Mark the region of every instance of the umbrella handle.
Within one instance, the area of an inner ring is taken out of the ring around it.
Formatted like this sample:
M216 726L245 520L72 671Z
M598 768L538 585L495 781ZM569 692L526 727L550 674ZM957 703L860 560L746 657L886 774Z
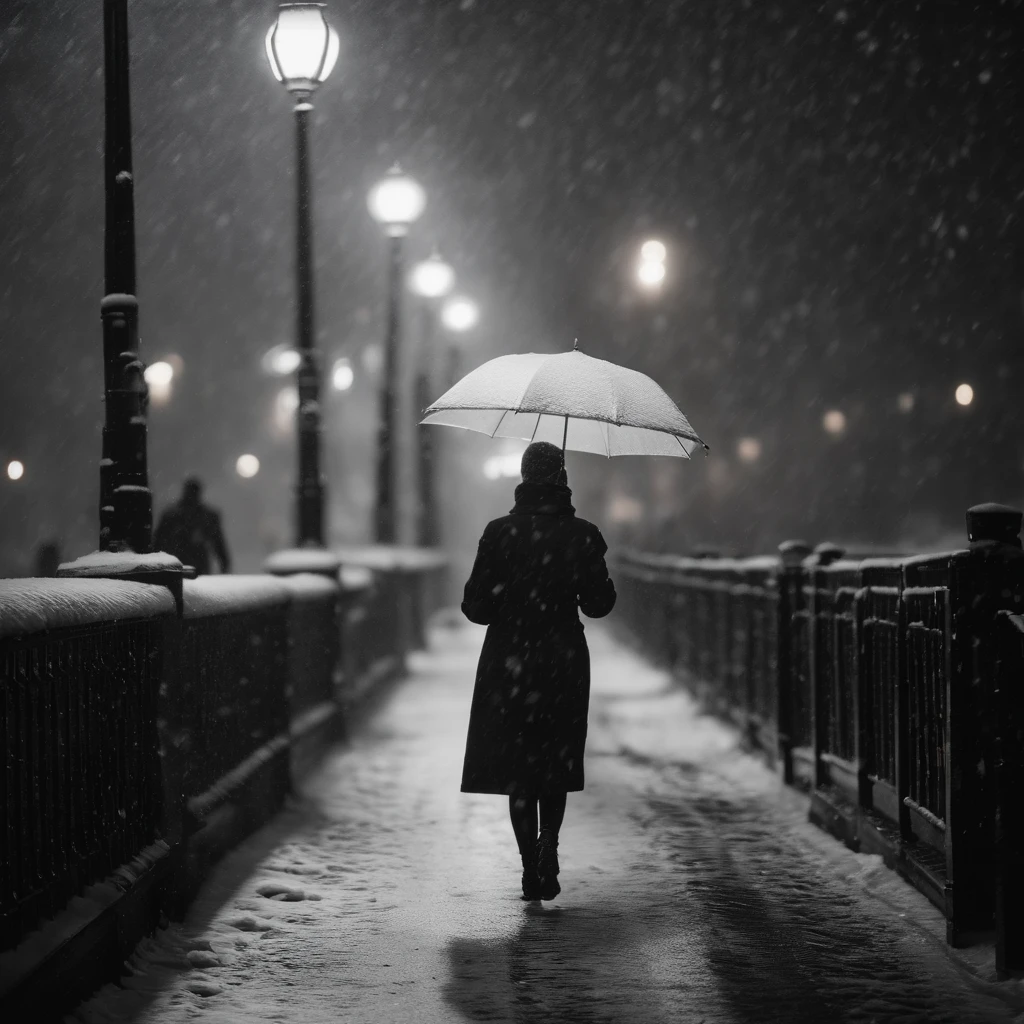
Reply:
M567 439L567 432L569 415L564 416L563 442L562 445L562 456L563 468L565 463L565 451Z

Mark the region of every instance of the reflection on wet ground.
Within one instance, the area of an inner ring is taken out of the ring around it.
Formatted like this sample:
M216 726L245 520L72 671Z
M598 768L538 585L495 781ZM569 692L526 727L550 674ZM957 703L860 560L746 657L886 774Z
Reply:
M865 891L858 880L878 867L807 827L801 806L760 763L736 753L732 733L704 717L658 673L592 630L594 680L586 791L571 795L561 845L563 895L553 903L523 904L519 899L519 866L504 799L459 794L458 785L474 664L482 630L442 632L356 743L334 754L283 815L220 865L184 924L166 929L142 948L123 989L109 987L77 1012L80 1022L276 1021L297 1022L621 1022L691 1024L906 1022L974 1024L1015 1019L1001 1002L969 985L930 936ZM935 915L922 898L910 893L906 906Z

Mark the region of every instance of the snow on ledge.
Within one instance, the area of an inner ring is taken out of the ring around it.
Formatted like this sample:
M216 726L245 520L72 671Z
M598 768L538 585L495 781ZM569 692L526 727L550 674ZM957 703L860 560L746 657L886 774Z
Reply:
M275 552L264 561L264 570L268 573L281 576L302 573L314 573L333 576L337 574L341 561L333 551L316 548L296 548Z
M361 566L343 565L339 572L339 580L344 591L358 591L370 588L373 583L373 572L368 568Z
M192 580L185 580L183 584L183 617L189 619L240 612L279 605L288 605L292 594L282 580L266 575L205 575Z
M313 573L298 573L274 578L289 591L293 601L316 601L338 596L339 586L335 580L324 575Z
M172 555L162 552L139 554L132 552L115 552L97 551L70 562L61 564L58 570L62 578L86 577L93 578L105 575L118 576L147 573L168 572L181 573L183 567L179 559Z
M110 579L30 578L30 579L0 579L0 639L107 621L144 619L162 615L175 615L175 602L168 588L164 586Z
M334 553L344 565L358 566L381 571L421 571L440 568L447 564L447 559L443 551L432 548L419 548L394 545L367 545L334 548Z

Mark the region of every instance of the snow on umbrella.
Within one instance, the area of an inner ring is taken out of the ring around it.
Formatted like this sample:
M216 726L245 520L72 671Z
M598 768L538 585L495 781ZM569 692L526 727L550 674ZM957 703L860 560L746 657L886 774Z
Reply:
M653 380L641 373L575 350L556 354L524 353L494 358L466 375L427 409L422 424L438 424L466 428L499 437L549 441L569 450L612 456L627 455L663 455L689 458L696 448L708 449L677 406Z

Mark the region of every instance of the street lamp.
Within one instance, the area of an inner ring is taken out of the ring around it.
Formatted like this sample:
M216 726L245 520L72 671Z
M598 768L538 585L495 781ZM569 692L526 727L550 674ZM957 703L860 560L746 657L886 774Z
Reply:
M410 289L422 299L422 332L419 344L415 393L416 422L431 402L431 383L430 370L433 354L433 340L436 312L436 303L450 291L455 281L454 271L435 250L430 257L414 267L409 279ZM420 428L417 432L419 501L417 521L417 543L424 548L436 545L439 540L434 483L434 469L433 434L431 430Z
M422 187L395 164L383 179L371 189L367 200L370 213L384 228L389 240L389 272L387 290L387 316L378 442L377 487L375 526L376 539L380 543L393 543L396 539L396 513L394 495L393 439L395 435L395 393L397 380L400 337L400 292L402 276L402 241L410 226L422 213L427 199Z
M446 301L442 307L440 317L443 327L456 334L462 334L472 329L479 322L480 312L476 303L464 296L453 296ZM453 385L458 378L459 346L454 342L449 346L448 357L448 385Z
M296 241L298 389L297 417L298 427L297 546L324 546L323 517L325 489L320 466L320 441L319 370L315 351L314 304L308 129L312 93L326 80L335 65L339 50L338 33L328 24L320 3L286 3L280 5L277 20L266 35L266 50L272 73L295 98L297 173L297 220Z
M126 0L104 0L105 132L105 234L105 295L100 305L103 335L105 409L100 470L100 549L106 551L129 549L137 553L150 552L152 539L152 498L148 478L146 411L149 397L139 354L138 303L136 296L134 185L131 139L128 18Z

